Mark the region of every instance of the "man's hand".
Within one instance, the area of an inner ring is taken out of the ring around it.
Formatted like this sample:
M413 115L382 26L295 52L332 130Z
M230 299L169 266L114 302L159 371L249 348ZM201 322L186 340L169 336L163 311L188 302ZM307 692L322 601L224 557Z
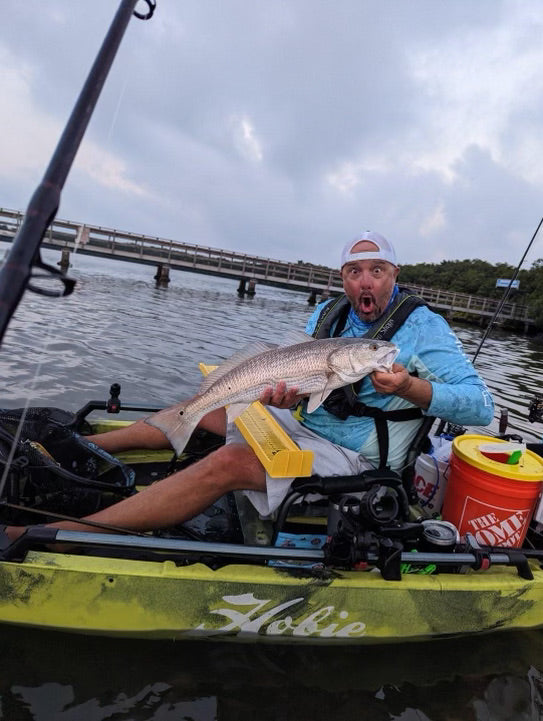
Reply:
M376 391L380 393L389 394L402 395L408 392L411 386L413 378L408 372L406 368L400 364L394 363L391 372L381 371L375 371L369 376Z
M433 391L431 383L429 381L410 375L405 367L398 363L394 363L391 372L375 371L369 376L374 387L377 392L385 394L394 394L406 400L423 409L428 409L432 400Z
M270 387L265 390L259 399L262 404L267 405L271 405L278 408L289 408L299 402L303 396L298 394L297 388L292 388L288 390L285 381L279 381L275 388Z

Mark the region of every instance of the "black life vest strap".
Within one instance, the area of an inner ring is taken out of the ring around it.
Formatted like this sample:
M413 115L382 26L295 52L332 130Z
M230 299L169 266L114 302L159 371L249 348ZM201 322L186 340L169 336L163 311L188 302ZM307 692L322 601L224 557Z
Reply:
M393 304L380 319L379 325L370 329L363 337L372 338L378 340L390 340L411 313L418 307L427 305L420 297L415 295L405 288L400 287L399 292ZM321 311L312 335L316 338L338 337L344 329L352 305L344 294L330 300Z
M379 468L385 468L387 464L389 449L389 435L387 421L399 422L402 421L414 420L422 417L422 412L420 408L408 408L385 411L379 408L365 405L359 402L351 415L373 417L376 429L379 452Z
M343 294L328 301L322 310L317 320L316 326L312 334L317 339L339 336L345 325L351 306L351 305L345 294ZM337 323L332 334L331 329L337 319Z

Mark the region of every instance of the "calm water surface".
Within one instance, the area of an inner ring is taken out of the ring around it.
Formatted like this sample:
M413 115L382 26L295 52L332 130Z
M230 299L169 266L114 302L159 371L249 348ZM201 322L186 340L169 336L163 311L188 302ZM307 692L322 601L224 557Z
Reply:
M332 649L202 643L116 641L16 629L1 629L0 719L50 721L154 720L313 719L431 721L539 721L543 716L543 632L528 632L400 646ZM106 399L111 382L120 382L125 403L169 404L194 391L201 380L196 361L218 362L252 339L276 340L290 327L303 327L310 312L305 295L260 286L254 299L238 299L235 282L177 272L166 290L153 288L154 267L74 256L71 272L79 281L73 297L57 301L27 293L10 327L0 352L1 406L50 405L76 410L91 398ZM494 333L479 356L477 366L494 393L498 407L509 408L510 427L529 440L541 439L541 424L532 425L526 420L529 397L540 390L543 349L524 337ZM475 351L481 336L479 328L456 328L469 356ZM59 254L50 252L46 259L56 264ZM8 246L0 241L0 259Z

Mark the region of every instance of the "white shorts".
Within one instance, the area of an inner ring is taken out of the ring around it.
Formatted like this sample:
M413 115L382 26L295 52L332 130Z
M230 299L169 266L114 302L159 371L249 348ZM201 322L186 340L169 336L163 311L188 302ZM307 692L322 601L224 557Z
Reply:
M272 408L268 406L267 408L281 425L295 443L303 450L310 450L314 452L312 472L321 476L354 475L373 467L361 454L336 444L322 437L308 429L294 418L290 410ZM294 478L272 478L266 473L266 492L247 490L243 492L262 516L269 516L279 506L286 495ZM235 424L231 422L227 428L226 443L247 443Z

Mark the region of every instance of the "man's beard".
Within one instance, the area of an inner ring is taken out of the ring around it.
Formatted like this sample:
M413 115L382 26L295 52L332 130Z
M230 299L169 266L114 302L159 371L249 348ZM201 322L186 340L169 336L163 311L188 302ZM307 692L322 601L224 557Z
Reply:
M383 310L382 308L378 306L375 298L372 294L369 293L358 296L356 304L354 308L356 315L364 322L373 322L382 314Z

